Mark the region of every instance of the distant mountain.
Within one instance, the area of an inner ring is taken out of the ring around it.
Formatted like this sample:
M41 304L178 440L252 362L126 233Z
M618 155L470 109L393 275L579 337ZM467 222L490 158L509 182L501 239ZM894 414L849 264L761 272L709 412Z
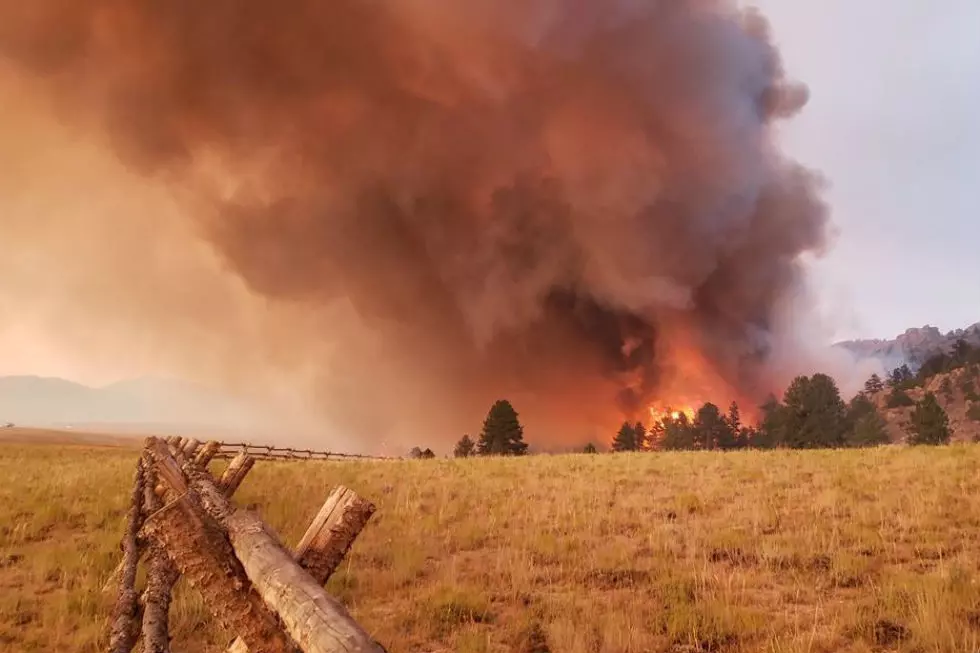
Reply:
M875 339L853 340L836 343L835 346L846 350L859 359L879 359L887 369L893 369L904 363L916 368L932 355L941 351L949 351L958 339L963 339L976 346L980 346L980 322L966 328L943 333L936 327L927 325L920 328L912 328L892 340Z
M20 425L63 428L70 427L97 426L101 429L126 430L140 432L254 429L261 421L261 415L246 401L199 385L177 380L148 377L124 381L100 388L90 387L62 379L31 376L0 377L0 423L10 422Z

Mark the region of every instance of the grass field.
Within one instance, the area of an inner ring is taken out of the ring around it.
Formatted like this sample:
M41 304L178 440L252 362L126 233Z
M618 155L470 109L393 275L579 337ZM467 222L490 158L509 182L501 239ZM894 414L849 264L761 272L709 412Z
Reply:
M859 651L976 652L980 643L980 446L965 445L938 449L889 448L839 452L765 452L545 456L522 459L315 463L259 463L236 496L240 504L251 504L291 543L295 543L333 485L342 482L376 503L378 510L328 587L392 653L414 651L574 653L734 651L803 652ZM85 445L0 445L0 651L98 651L109 600L99 589L116 562L136 451ZM191 589L182 587L173 616L175 650L185 653L220 651L230 635L213 630L206 609Z

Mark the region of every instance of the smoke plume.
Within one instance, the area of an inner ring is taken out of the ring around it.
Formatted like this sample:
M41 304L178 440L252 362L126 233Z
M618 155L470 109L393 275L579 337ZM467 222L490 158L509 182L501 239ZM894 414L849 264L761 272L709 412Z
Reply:
M106 146L130 173L162 186L179 206L161 231L186 223L187 248L206 243L224 274L240 281L265 312L265 328L249 331L248 365L235 348L207 363L246 376L262 365L300 373L318 410L345 431L364 439L445 444L476 428L493 399L509 397L528 424L528 438L537 443L580 440L655 403L760 398L774 387L769 348L780 338L778 317L802 284L801 255L822 248L827 218L818 176L782 155L772 137L773 122L793 116L807 102L806 88L787 79L763 17L725 0L520 0L268 1L0 0L0 55L68 127ZM210 323L242 343L241 322L224 314ZM181 311L215 311L198 297ZM171 347L191 346L191 336L177 333Z

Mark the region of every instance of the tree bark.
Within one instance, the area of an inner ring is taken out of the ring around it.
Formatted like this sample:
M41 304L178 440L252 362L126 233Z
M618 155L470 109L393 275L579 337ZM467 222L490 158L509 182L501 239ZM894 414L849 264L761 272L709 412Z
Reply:
M181 450L185 457L192 460L194 456L201 444L199 440L192 438L191 437L184 445Z
M156 541L149 545L147 580L142 597L144 612L142 628L143 646L142 653L170 653L169 614L173 587L179 578L179 574L166 552ZM162 502L155 492L156 479L147 456L148 481L144 494L144 503L148 515L152 515L162 508Z
M211 613L227 630L241 636L251 650L272 653L298 653L295 644L281 631L275 616L264 604L262 598L250 581L222 527L205 512L196 493L187 484L175 459L162 443L154 442L147 446L157 472L167 487L166 497L168 504L145 522L144 529L151 539L163 547L181 575L202 594Z
M123 559L121 565L122 569L119 581L117 599L110 618L110 640L108 649L110 653L130 653L138 640L141 611L135 584L138 564L141 552L138 535L145 516L142 507L145 479L144 462L139 460L135 474L126 528L122 541Z
M220 450L221 446L220 442L212 440L199 450L193 462L202 469L206 469L208 465L214 457Z
M176 492L187 492L187 497L197 498L209 517L214 519L226 529L232 546L247 576L267 606L277 613L286 631L304 653L383 653L384 649L371 638L353 619L342 605L326 593L313 577L294 562L289 554L255 514L232 507L207 474L188 465L189 491L173 487ZM163 475L169 482L177 465L164 446L151 446L150 451L159 469L171 468ZM245 632L239 632L250 651L266 651L251 641Z
M325 584L343 560L358 535L375 511L375 506L346 487L338 486L323 505L298 545L294 554L301 567L308 571L321 585Z
M222 475L218 485L222 491L227 496L231 496L236 490L254 465L255 459L243 451L236 456Z
M340 485L328 498L312 522L296 549L293 556L300 566L312 575L319 585L324 585L339 565L357 536L375 510L374 505L358 496L351 490ZM248 648L240 637L227 649L227 653L248 653Z

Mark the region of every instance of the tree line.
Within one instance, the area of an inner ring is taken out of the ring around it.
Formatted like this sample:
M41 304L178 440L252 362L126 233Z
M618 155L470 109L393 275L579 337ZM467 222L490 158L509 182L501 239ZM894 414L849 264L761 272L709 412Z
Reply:
M792 381L780 399L772 395L761 407L759 423L755 426L743 424L738 403L733 401L725 411L713 403L705 403L690 416L682 412L671 413L649 424L639 421L622 423L612 440L612 452L641 451L720 450L791 448L798 449L869 447L890 443L886 423L873 398L886 391L885 408L912 407L911 415L906 427L909 445L936 445L948 443L951 436L948 416L933 392L926 392L918 403L907 393L914 388L923 386L933 377L960 369L967 371L959 377L958 388L968 403L967 416L980 422L980 349L960 339L949 352L940 352L928 358L915 372L906 363L894 369L883 380L877 373L871 376L857 395L845 402L834 379L823 373L799 376ZM527 455L529 446L524 442L524 429L512 404L506 400L497 400L489 410L477 440L466 434L455 444L454 457L498 455ZM938 390L949 400L955 389L948 376ZM433 451L412 449L411 457L434 458ZM583 449L583 453L598 453L598 448L592 442Z

